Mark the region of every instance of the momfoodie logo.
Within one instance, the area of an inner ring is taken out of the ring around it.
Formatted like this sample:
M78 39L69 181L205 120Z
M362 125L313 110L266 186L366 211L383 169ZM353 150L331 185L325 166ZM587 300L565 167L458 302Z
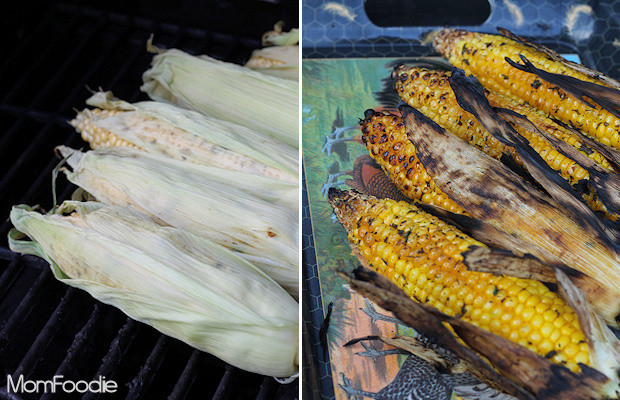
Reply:
M7 393L54 393L58 392L71 393L84 393L88 392L95 393L115 393L119 387L114 380L106 380L104 376L100 376L99 379L90 381L80 380L79 381L65 380L63 375L56 375L50 380L26 380L23 375L19 375L15 380L11 375L7 375Z

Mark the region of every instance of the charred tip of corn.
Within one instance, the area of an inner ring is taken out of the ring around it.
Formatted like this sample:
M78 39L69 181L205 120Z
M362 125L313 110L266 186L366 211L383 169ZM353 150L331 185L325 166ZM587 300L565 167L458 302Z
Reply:
M375 115L376 113L374 109L368 109L364 111L364 116L367 120L368 119Z
M436 51L437 51L441 54L445 54L449 43L468 33L467 31L461 29L447 28L443 28L437 32L433 39L432 44Z
M435 37L442 31L440 30L432 30L421 34L419 40L420 44L424 45L428 45L432 44L435 39Z
M329 189L328 194L328 200L331 202L329 203L334 202L340 200L345 200L345 199L350 197L348 191L340 190L342 189L334 188L333 187Z

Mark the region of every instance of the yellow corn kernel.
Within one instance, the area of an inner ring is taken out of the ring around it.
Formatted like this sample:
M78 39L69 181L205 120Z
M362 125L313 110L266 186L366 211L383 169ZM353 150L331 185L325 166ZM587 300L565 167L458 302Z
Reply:
M402 118L393 114L376 112L368 115L363 121L362 130L362 139L371 156L382 168L401 192L409 198L427 204L435 205L456 213L464 213L463 209L435 186L416 155L414 146L407 138Z
M367 259L374 270L389 278L414 300L430 304L448 315L459 316L467 321L517 343L522 343L528 348L544 356L552 349L556 351L573 371L578 371L576 356L583 360L586 347L580 346L583 337L573 311L560 297L538 281L508 277L495 276L491 274L469 271L463 262L445 251L447 243L467 249L486 246L464 234L452 226L408 203L362 195L355 192L341 192L337 195L330 194L330 201L339 220L347 230L349 240L365 255L368 248L373 249L373 255ZM396 262L400 269L393 272L383 263L386 252L399 255L399 261L405 260L405 264ZM520 288L519 293L527 291L530 296L516 295L506 298L498 295L509 291L516 292L515 287ZM394 216L390 224L378 216L380 209L384 214L386 209ZM460 282L459 289L454 289L444 283L449 276ZM376 232L391 231L384 242ZM358 227L364 227L365 237L356 234ZM448 297L461 299L460 303L446 301ZM572 344L569 354L563 350ZM402 249L409 247L404 256ZM409 210L402 215L402 208ZM420 241L421 236L427 239ZM555 319L549 320L555 314Z
M535 75L518 70L505 61L506 56L516 62L520 62L520 55L524 56L537 68L574 77L581 80L598 84L602 83L551 58L547 55L529 46L524 45L504 36L471 32L453 29L444 29L434 39L435 49L445 57L453 65L464 70L466 74L471 74L477 77L485 88L510 97L514 96L547 114L553 116L566 123L571 123L591 137L601 142L619 149L620 119L598 106L590 107L556 86L546 82Z
M450 71L430 70L423 68L402 66L394 71L395 88L401 98L410 105L420 111L448 131L472 145L477 147L490 156L498 159L504 154L512 158L517 164L521 162L514 148L505 146L486 131L473 115L463 110L458 104L448 81L450 75ZM535 110L494 92L486 92L491 106L509 109L524 115L539 128L581 151L604 168L611 169L607 160L599 153L590 149L586 151L582 142L572 133L555 123L551 119L538 115ZM582 188L577 185L579 181L590 178L588 172L573 160L559 152L540 135L513 124L516 131L526 139L531 147L539 154L548 165L556 171L575 188ZM592 210L606 212L609 219L616 220L618 216L607 213L606 207L588 187L582 195ZM446 116L455 112L459 118L450 123ZM438 99L436 108L429 103L428 98Z
M124 112L118 110L86 109L77 114L76 117L70 123L81 136L83 140L89 143L92 149L97 149L103 147L123 146L137 148L135 145L115 135L108 130L102 128L97 126L93 123L93 119L104 119Z

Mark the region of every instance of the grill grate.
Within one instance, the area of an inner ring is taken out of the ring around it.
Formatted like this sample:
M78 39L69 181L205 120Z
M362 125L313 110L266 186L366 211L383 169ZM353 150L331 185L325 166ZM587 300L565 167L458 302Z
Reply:
M66 122L74 116L73 107L82 107L90 93L87 88L112 90L118 97L131 101L147 99L139 90L142 72L148 68L151 57L145 50L146 40L152 32L155 36L155 44L162 47L177 47L194 54L207 54L220 59L239 63L247 59L252 49L260 46L259 36L281 18L291 27L297 26L297 2L269 2L254 0L240 4L219 2L204 25L185 26L179 13L171 13L167 23L160 16L167 16L160 1L155 3L156 12L148 15L146 2L113 10L103 10L70 4L60 4L37 11L41 17L15 28L15 32L28 31L26 35L9 46L0 70L0 237L5 238L11 225L7 220L10 207L16 203L39 204L45 209L52 207L51 174L59 161L52 149L60 144L81 148L85 144ZM298 382L282 386L271 378L241 371L127 317L117 309L94 301L87 293L65 286L54 279L46 262L33 256L18 256L7 249L6 239L0 241L0 399L97 399L101 397L129 399L297 399ZM63 375L65 379L89 381L104 376L117 382L119 387L116 395L80 394L10 394L6 387L8 374L15 378L22 373L26 379L50 379L55 375ZM229 31L232 18L221 13L239 11L235 7L256 9L255 16L273 16L263 19L264 24L245 24L242 37L226 31L221 24L211 25L214 20L228 21ZM75 188L60 175L55 186L59 199L67 199ZM188 1L175 5L197 21L196 14L190 12L196 2Z

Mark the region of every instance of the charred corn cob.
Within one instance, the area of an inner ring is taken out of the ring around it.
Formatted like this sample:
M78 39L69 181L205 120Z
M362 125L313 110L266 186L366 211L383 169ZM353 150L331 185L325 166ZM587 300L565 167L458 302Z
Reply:
M514 149L503 144L484 129L474 116L466 112L457 104L456 99L448 81L449 72L416 67L410 68L403 65L394 71L393 75L395 88L402 100L427 116L435 122L461 139L478 148L491 157L499 159L504 153L514 159L519 159Z
M532 107L527 104L521 104L514 100L497 93L486 90L485 94L490 104L494 107L509 109L523 115L539 129L567 143L585 155L604 169L613 170L606 158L597 151L586 146L580 138L551 119L540 114ZM581 165L561 153L540 136L511 123L514 128L529 141L530 146L540 155L547 164L557 171L574 187L583 179L590 179L589 174ZM601 211L610 219L614 221L618 219L618 215L609 213L607 209L597 196L593 188L585 188L579 192L586 202L593 211Z
M445 129L471 144L479 148L488 155L498 159L504 154L510 157L517 163L521 163L515 149L501 143L482 127L474 116L460 108L448 81L451 72L430 70L423 68L402 66L394 71L395 88L403 100L423 113ZM559 152L542 137L526 129L514 125L517 131L527 139L531 147L540 155L547 164L555 170L574 187L582 180L590 178L588 172L573 160ZM526 105L522 105L496 93L486 92L489 100L493 106L512 110L521 113L542 129L582 151L583 143L572 134L549 119L536 113ZM594 211L606 211L605 207L589 187L581 192L583 198ZM589 153L584 153L604 167L609 169L609 163L597 152L588 149ZM617 216L608 215L614 220Z
M401 192L411 199L426 204L436 205L456 213L464 213L463 209L440 190L434 183L416 156L414 145L408 140L401 117L387 112L376 112L367 109L362 126L362 139L371 156L383 169Z
M247 128L228 122L206 117L196 112L180 108L170 104L158 102L142 102L131 104L115 98L111 92L97 92L87 100L87 104L100 108L82 110L70 123L93 148L120 146L135 147L151 153L160 154L179 160L271 177L289 182L298 182L298 150L278 142L267 136L254 132Z
M521 71L511 66L504 58L520 61L519 55L524 55L535 67L554 73L567 75L588 82L602 84L597 80L571 68L542 52L501 35L484 34L454 29L443 29L434 38L435 49L445 57L453 65L464 70L468 74L474 74L485 88L510 97L515 97L553 116L566 123L571 123L588 135L607 145L620 149L620 119L596 104L591 107L557 87L539 78L533 74Z
M409 140L416 144L418 157L439 187L471 215L522 241L526 252L551 265L564 265L572 268L571 278L576 285L585 292L596 311L612 326L618 326L620 304L618 295L620 291L618 275L620 258L616 230L603 223L586 207L577 200L567 193L563 199L558 183L553 182L537 170L539 178L552 188L556 185L557 200L524 183L522 178L498 161L469 146L462 146L462 141L434 123L421 113L410 106L404 105L400 107ZM494 114L483 116L490 119L499 117ZM469 96L468 101L476 101L475 96ZM511 244L508 240L505 245L510 248Z
M387 199L381 200L352 191L348 192L331 190L329 198L337 217L348 233L349 240L374 270L387 277L406 292L413 300L431 305L447 315L456 316L503 337L509 339L575 371L579 370L577 363L589 364L589 349L574 312L559 296L537 281L469 271L463 262L463 253L476 247L486 247L483 243L477 241L437 218L420 210L411 204Z

